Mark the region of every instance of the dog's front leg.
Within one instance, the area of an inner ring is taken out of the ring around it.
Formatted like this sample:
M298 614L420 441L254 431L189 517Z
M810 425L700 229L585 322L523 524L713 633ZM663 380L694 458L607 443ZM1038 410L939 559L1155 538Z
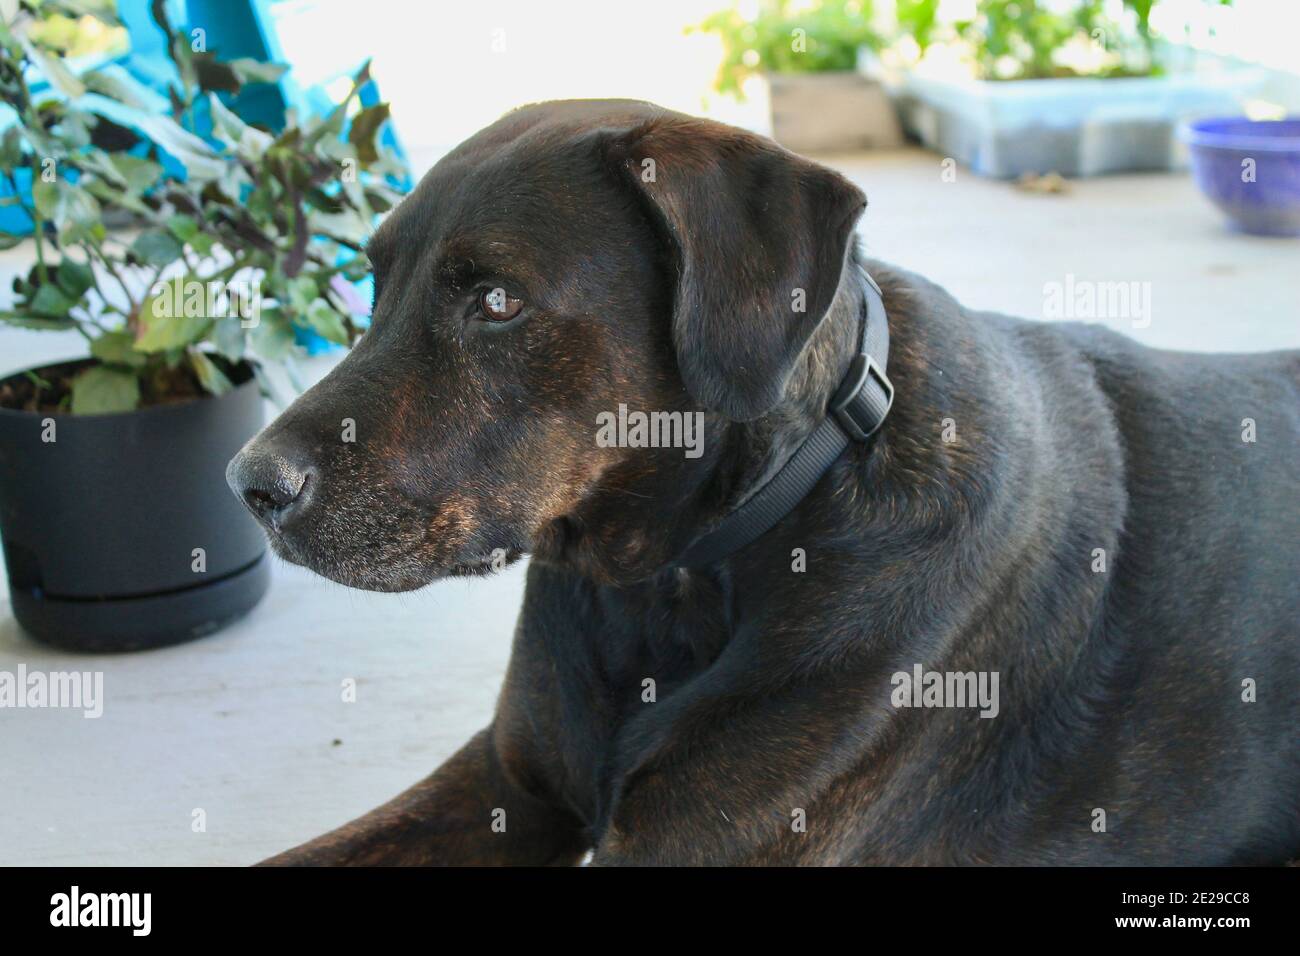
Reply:
M587 850L580 825L568 814L527 794L508 780L493 747L490 729L480 732L432 775L375 810L327 834L264 861L262 865L568 865L576 863Z

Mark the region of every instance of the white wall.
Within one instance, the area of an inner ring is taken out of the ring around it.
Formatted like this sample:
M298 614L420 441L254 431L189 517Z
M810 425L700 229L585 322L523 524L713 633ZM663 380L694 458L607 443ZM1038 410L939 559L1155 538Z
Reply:
M724 4L726 0L604 0L551 0L542 3L513 0L411 2L402 0L369 0L360 7L351 0L304 0L274 5L281 40L298 82L312 83L336 60L340 46L373 59L372 69L384 98L391 102L396 126L418 169L514 107L546 99L625 97L651 100L666 107L717 118L764 131L767 104L757 99L741 105L710 92L722 52L716 36L684 31Z

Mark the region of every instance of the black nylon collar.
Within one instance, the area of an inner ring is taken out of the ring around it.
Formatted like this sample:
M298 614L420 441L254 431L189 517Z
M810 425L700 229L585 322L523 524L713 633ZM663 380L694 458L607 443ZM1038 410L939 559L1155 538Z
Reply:
M852 441L865 442L881 427L893 403L894 390L885 372L888 357L889 329L880 289L865 269L860 267L866 283L862 343L837 391L828 404L826 416L774 476L720 523L695 540L675 562L679 567L700 568L711 565L758 538L791 511L811 490Z

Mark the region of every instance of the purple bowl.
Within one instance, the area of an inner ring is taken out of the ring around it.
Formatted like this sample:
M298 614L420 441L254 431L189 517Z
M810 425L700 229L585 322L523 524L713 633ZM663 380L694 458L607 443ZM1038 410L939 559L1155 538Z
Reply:
M1271 121L1255 121L1240 117L1197 120L1181 128L1181 137L1189 146L1193 175L1201 191L1224 212L1236 227L1247 233L1272 236L1300 236L1300 117Z

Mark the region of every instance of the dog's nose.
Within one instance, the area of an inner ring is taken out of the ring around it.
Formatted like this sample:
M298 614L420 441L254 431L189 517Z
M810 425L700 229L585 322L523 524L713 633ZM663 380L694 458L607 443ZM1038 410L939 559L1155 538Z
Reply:
M305 464L277 451L261 449L255 444L238 453L228 464L225 476L230 487L260 522L277 530L281 529L290 519L304 511L311 497L312 472Z

